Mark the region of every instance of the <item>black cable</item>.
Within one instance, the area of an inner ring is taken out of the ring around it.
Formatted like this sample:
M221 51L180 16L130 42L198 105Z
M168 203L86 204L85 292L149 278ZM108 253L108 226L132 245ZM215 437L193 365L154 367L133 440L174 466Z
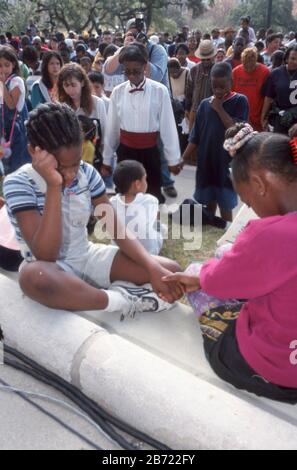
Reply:
M52 372L47 370L28 357L12 348L4 344L4 350L28 365L47 378L49 378L55 383L50 385L54 387L57 382L60 386L60 391L65 394L64 388L73 396L75 397L75 402L79 405L83 403L100 417L104 420L115 426L119 429L158 450L171 450L169 447L151 437L116 418L109 414L96 403L85 395L78 389L61 378ZM96 423L101 426L101 422ZM132 448L136 450L136 447ZM126 440L125 446L127 444Z
M4 363L31 376L36 379L54 388L62 393L77 405L85 412L86 412L93 421L101 427L103 431L107 434L116 442L122 447L126 450L136 450L137 448L131 444L124 438L119 434L105 421L99 416L95 413L86 405L80 402L71 392L67 391L62 387L40 373L35 371L27 366L20 363L7 358L5 358Z
M83 394L79 390L51 372L48 371L37 364L39 371L37 372L29 368L24 369L24 366L17 364L12 365L19 369L31 375L38 380L42 380L41 377L43 378L45 383L57 389L67 396L89 415L98 425L100 425L105 432L122 447L126 450L138 450L138 448L130 443L115 431L109 424L105 422L105 417L109 418L109 420L114 419L104 411L105 415L107 415L102 417L101 409L98 405ZM145 442L145 438L148 441L152 441L152 439L129 426L128 427L120 422L121 424L122 430L129 434L129 429L131 428L133 432L133 436ZM160 444L156 441L148 443L155 448L157 444L160 449ZM35 362L24 356L26 358L26 362L34 364ZM24 355L20 353L16 352L16 355L20 357ZM114 418L115 426L118 420ZM166 448L161 443L163 451ZM53 376L49 379L46 375Z
M22 398L22 399L30 404L41 412L48 417L52 419L70 432L78 437L92 447L97 450L104 450L86 437L81 434L63 421L33 401L29 399L26 395L19 391L11 391L14 393ZM11 385L7 383L3 380L0 377L0 383L6 387L11 387Z

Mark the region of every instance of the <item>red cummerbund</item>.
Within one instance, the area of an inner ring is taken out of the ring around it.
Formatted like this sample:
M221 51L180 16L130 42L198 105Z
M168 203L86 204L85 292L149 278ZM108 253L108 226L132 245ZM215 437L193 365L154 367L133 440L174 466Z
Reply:
M159 132L139 133L130 132L120 129L120 140L121 144L131 148L138 149L145 149L155 147L157 143Z

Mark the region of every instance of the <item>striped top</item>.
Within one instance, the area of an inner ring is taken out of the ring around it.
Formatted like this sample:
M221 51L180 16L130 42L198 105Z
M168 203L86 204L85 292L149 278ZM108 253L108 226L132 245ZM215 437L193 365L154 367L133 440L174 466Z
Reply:
M16 237L19 242L24 243L23 238L18 226L15 215L19 212L30 210L36 210L41 214L43 213L45 202L45 195L28 174L26 170L26 165L15 172L7 176L4 181L3 188L4 196L6 201L8 214L16 233ZM87 163L82 161L79 168L84 172L87 180L91 198L96 198L105 194L105 186L101 177L94 167ZM81 187L79 190L78 178L75 178L71 186L67 188L63 188L63 193L66 194L66 192L75 193L81 192Z

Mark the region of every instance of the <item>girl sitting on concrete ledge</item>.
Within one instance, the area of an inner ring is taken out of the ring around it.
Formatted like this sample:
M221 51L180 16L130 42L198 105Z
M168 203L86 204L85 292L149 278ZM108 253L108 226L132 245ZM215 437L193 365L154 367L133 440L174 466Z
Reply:
M254 133L252 128L246 124L238 124L226 132L225 147L233 158L232 165L234 185L242 201L253 209L260 219L251 221L237 239L231 249L225 253L221 259L214 258L204 264L198 276L191 273L177 273L167 277L163 281L176 281L182 284L187 293L202 292L220 299L247 299L236 304L220 301L221 305L199 316L206 355L213 369L219 377L237 387L267 398L290 403L297 403L297 319L296 310L297 254L296 234L297 220L297 137L265 133ZM295 128L292 135L297 135Z
M106 195L103 181L99 174L91 165L81 161L82 149L82 138L79 122L74 112L67 104L43 104L30 113L27 128L29 151L32 157L32 164L25 165L5 179L3 188L10 218L13 225L25 259L20 271L20 286L27 296L51 308L71 310L95 310L120 311L123 317L134 316L136 312L167 310L170 305L159 298L157 294L161 294L171 303L181 295L181 288L174 282L169 286L162 281L162 277L176 271L178 267L177 263L164 258L150 256L135 238L128 234L120 224ZM111 215L110 226L118 246L89 243L86 227L93 208L101 206ZM119 282L114 286L114 281L125 281L142 285L150 282L152 286L130 289Z

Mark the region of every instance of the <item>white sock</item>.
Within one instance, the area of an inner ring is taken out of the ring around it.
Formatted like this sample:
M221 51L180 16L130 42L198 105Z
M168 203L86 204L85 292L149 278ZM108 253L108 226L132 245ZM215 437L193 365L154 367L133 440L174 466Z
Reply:
M105 290L104 291L108 297L108 304L106 308L105 307L105 311L110 312L120 312L124 314L128 312L131 306L129 300L125 299L123 295L121 295L121 293L115 291Z

